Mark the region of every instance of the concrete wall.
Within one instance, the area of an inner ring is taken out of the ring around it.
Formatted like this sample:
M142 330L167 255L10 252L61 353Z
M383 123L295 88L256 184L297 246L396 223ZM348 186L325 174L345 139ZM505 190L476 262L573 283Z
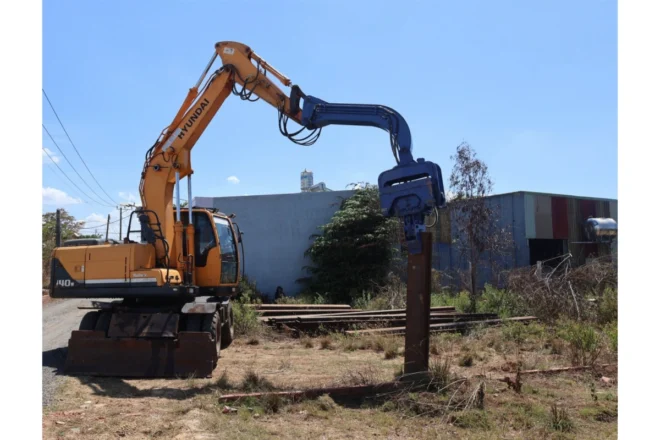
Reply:
M301 193L232 197L196 197L193 201L194 206L215 208L227 214L236 213L235 219L243 233L244 256L246 276L257 283L258 289L263 293L273 296L278 285L282 287L287 295L295 294L302 288L295 280L308 275L302 268L311 262L303 255L311 244L310 236L319 232L318 227L327 223L337 210L342 199L350 196L354 191L335 191L333 192Z

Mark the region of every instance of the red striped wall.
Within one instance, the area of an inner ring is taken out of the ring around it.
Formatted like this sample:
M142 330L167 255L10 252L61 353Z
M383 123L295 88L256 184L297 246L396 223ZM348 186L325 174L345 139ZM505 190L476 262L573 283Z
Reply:
M552 219L553 239L569 239L568 214L568 199L561 197L552 197L551 203L552 209Z

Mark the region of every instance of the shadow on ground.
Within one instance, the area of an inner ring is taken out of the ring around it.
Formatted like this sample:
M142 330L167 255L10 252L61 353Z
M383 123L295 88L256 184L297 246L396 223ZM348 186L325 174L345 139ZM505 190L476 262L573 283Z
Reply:
M42 366L47 367L53 368L58 375L62 375L66 359L67 353L67 347L62 347L45 351L42 352Z

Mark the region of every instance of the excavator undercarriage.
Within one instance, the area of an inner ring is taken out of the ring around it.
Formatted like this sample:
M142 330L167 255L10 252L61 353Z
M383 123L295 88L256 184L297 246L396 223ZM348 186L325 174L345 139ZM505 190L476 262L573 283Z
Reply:
M233 339L233 312L228 298L200 297L193 302L182 304L172 303L168 305L131 301L95 302L84 308L91 310L83 317L78 331L73 331L69 341L65 372L72 374L135 377L210 377L219 359L221 350L229 346Z

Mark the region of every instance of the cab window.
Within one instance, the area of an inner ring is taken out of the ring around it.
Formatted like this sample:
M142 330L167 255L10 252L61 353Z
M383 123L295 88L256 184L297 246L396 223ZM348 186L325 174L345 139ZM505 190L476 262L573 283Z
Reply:
M209 218L209 216L204 213L193 213L195 256L195 267L202 267L206 266L209 251L217 246L215 235L213 230L213 226ZM184 228L183 240L184 248L184 254L188 254L185 230ZM182 221L184 225L187 225L187 212L182 214Z
M235 245L234 236L228 220L222 218L214 217L214 220L220 242L221 260L221 284L231 284L237 282L238 274L238 265L237 250Z

